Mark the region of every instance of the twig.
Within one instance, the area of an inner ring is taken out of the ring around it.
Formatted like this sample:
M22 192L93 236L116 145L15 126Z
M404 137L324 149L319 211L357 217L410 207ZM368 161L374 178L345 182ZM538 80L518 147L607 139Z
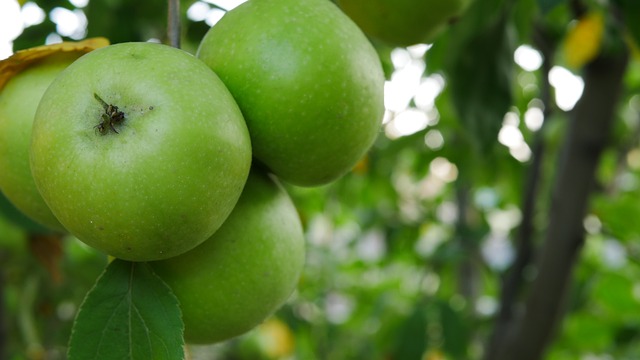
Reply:
M167 33L168 41L171 46L176 48L180 48L181 21L180 16L180 0L168 0L168 12Z

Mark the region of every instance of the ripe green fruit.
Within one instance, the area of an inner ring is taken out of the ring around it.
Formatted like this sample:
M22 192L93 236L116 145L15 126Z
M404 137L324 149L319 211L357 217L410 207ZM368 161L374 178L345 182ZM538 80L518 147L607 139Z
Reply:
M250 168L251 154L249 135L241 114L230 93L216 75L200 61L183 51L162 45L149 43L124 43L96 50L80 58L60 74L46 91L37 110L33 127L31 150L31 168L36 185L54 214L71 233L89 245L121 259L136 261L158 260L181 254L201 243L217 230L231 211L240 195Z
M336 0L337 4L355 21L368 36L384 42L392 46L407 46L419 43L431 43L452 19L460 15L472 0Z
M249 1L230 11L204 36L196 55L213 69L226 84L241 108L251 135L254 156L283 180L297 185L308 186L320 185L333 181L351 169L370 147L378 134L384 110L383 97L384 78L380 62L375 50L357 26L333 4L326 0L263 0Z
M193 250L174 258L150 263L158 275L169 285L180 302L185 328L185 340L190 343L211 343L225 340L242 334L256 326L281 306L294 290L304 264L304 236L296 209L285 191L269 176L252 171L238 204L222 227L208 240Z
M39 102L46 89L59 73L84 53L78 52L65 52L52 55L12 77L0 91L0 188L9 200L21 211L37 222L52 229L63 231L63 227L51 212L38 191L32 177L29 162L29 149L33 120Z

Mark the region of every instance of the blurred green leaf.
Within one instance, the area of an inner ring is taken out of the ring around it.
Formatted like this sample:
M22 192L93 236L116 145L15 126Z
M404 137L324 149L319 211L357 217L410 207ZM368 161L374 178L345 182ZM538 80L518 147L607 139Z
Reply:
M537 0L539 6L543 13L545 13L551 10L560 4L564 2L567 2L567 0Z
M397 332L397 336L395 345L392 354L392 359L421 359L423 354L426 350L428 345L427 330L428 323L427 318L427 305L419 300L411 313L400 326Z
M468 138L480 148L483 153L488 153L497 142L497 136L502 124L504 115L513 103L513 80L514 66L513 57L514 47L509 12L506 8L498 8L498 15L489 15L490 11L496 9L497 1L477 1L467 12L474 15L463 18L464 23L458 24L455 32L451 34L446 71L449 80L453 103L463 125Z
M636 219L640 218L640 204L637 193L629 193L627 194L622 194L614 198L602 196L594 199L593 211L598 217L607 233L624 242L640 239L640 228L633 222L628 219Z
M616 317L623 319L640 318L637 310L640 306L640 302L634 299L634 280L630 279L622 274L609 272L603 272L599 275L592 294L592 298L595 303L600 305L601 309L607 311L601 315L607 315L608 319L613 321L617 320Z
M158 39L162 41L166 39L167 4L165 0L130 1L116 0L109 1L90 1L85 11L88 20L87 37L105 36L114 44L119 42L146 41L152 38Z
M611 342L611 338L610 325L604 322L602 318L584 312L573 315L566 319L563 328L567 341L563 346L575 348L588 348L595 352L604 351Z
M444 349L447 354L451 355L453 359L468 359L468 348L470 340L469 331L469 322L462 317L463 311L455 311L448 302L440 302L439 306L444 344Z
M616 0L620 8L620 13L629 32L636 44L640 45L640 1L636 0Z
M183 344L183 326L178 302L168 286L154 274L146 263L129 262L116 259L111 262L87 296L81 307L74 324L68 355L69 360L100 359L105 360L118 359L141 360L145 359L166 360L182 359L184 355Z

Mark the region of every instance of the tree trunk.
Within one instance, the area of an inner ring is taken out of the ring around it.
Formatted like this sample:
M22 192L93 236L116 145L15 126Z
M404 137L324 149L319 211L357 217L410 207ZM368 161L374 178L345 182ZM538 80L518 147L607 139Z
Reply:
M496 357L491 360L537 360L542 358L555 333L564 310L565 298L571 283L572 270L584 242L583 220L587 210L589 197L594 187L595 173L613 123L615 111L627 62L627 54L614 57L600 57L586 67L584 75L585 86L583 95L576 106L572 115L553 190L549 221L545 241L538 256L537 269L538 273L530 288L528 297L525 302L524 314L516 323L512 332L506 335Z

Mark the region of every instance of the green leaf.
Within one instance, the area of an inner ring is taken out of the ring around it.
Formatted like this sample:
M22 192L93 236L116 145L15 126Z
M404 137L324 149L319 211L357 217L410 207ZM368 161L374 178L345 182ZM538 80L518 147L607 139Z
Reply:
M89 360L93 359L108 360L114 359L165 360L183 359L184 353L183 326L179 304L169 287L157 276L152 271L146 263L136 263L115 259L106 269L85 299L76 318L73 328L68 355L69 360Z
M640 18L640 1L636 0L618 0L617 2L620 8L620 13L622 16L626 26L629 32L636 44L640 44L640 21L637 20Z
M464 23L451 34L451 40L448 65L445 70L449 79L452 101L455 108L470 140L474 143L485 153L489 152L497 141L497 137L505 114L513 103L513 76L514 70L513 55L514 47L512 35L512 26L509 20L509 13L504 4L500 8L500 3L495 1L476 2L469 12L473 15L464 19ZM491 16L491 11L498 10L498 17Z
M628 220L640 217L640 205L637 191L632 193L622 194L614 198L603 196L596 197L593 202L593 210L600 220L606 233L618 239L623 242L628 242L637 240L640 236L640 230L637 225Z
M540 8L543 13L547 13L548 12L557 6L564 2L566 2L566 0L538 0L538 4Z
M467 351L470 341L468 325L463 318L461 313L451 308L450 304L443 301L439 303L443 338L444 342L443 347L446 353L450 355L454 359L464 359L468 358L468 351Z
M420 359L428 346L427 331L428 322L427 319L427 304L419 300L416 304L412 312L400 326L394 349L392 351L394 359Z

